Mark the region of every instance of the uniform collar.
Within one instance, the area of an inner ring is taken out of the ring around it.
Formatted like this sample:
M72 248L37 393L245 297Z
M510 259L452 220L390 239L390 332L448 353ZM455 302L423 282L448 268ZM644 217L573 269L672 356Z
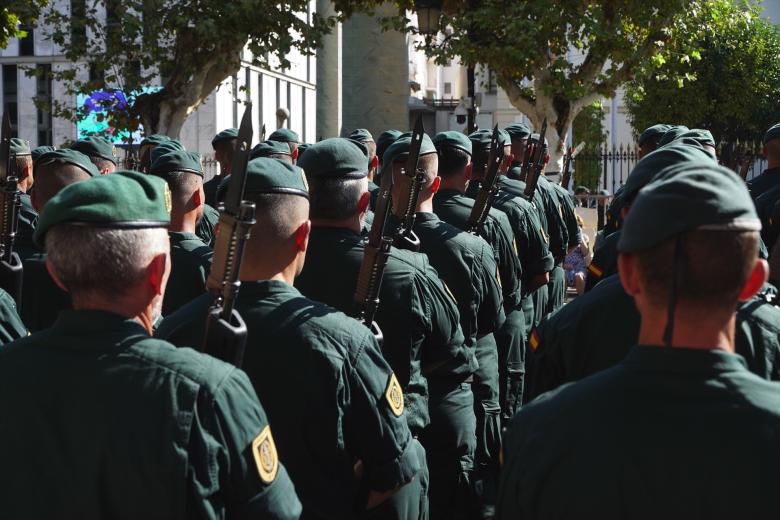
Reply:
M735 354L719 350L690 349L684 348L670 348L659 346L651 346L639 345L632 348L622 363L629 368L637 370L682 373L718 373L739 370L746 370L746 364L743 358Z
M118 339L122 339L132 335L141 335L149 337L147 331L136 321L108 311L92 310L65 310L60 313L51 330L54 337L73 336L89 336L109 339L114 337Z
M347 228L326 226L312 226L311 236L324 236L344 238L349 238L357 240L362 240L361 235Z
M295 288L282 281L274 280L261 280L263 281L246 282L242 282L239 292L239 300L250 299L255 300L276 295L289 295L295 297L301 296L301 293Z
M780 173L780 167L774 167L776 168L771 168L767 169L762 172L762 175L767 174L775 174Z
M450 198L463 195L459 190L453 189L440 189L434 196L434 198L438 198L442 199L445 198Z
M188 240L196 240L201 243L202 241L195 233L174 231L169 231L169 236L172 242L179 243Z
M416 215L416 222L423 223L435 223L440 221L440 219L435 213L423 212L417 212Z

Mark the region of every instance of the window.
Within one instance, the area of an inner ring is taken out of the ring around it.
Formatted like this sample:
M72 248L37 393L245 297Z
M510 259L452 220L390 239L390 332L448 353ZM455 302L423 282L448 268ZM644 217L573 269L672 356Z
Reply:
M3 104L8 112L13 136L18 136L18 122L17 99L18 80L17 79L17 65L2 65Z
M451 82L445 82L444 85L444 94L447 95L451 95L452 93L452 86Z
M488 69L487 88L487 93L492 94L497 93L497 80L495 75L492 70Z
M21 26L20 29L26 32L26 36L19 40L19 56L35 56L34 43L34 28L31 26Z
M37 111L38 146L47 145L51 145L53 141L52 130L52 116L50 107L52 102L52 87L51 64L38 65L37 87L36 88L37 93L36 98L39 104L44 106L38 106Z

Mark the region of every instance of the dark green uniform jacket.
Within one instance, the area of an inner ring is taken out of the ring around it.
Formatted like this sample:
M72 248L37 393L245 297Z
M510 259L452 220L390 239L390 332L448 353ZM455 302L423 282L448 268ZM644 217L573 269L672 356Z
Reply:
M400 382L406 398L407 417L412 432L417 434L429 423L427 379L438 379L453 384L466 380L475 370L477 365L474 353L465 346L455 302L439 280L438 275L424 255L393 248L384 275L376 320L384 334L383 353ZM312 230L307 252L308 260L294 284L305 296L328 304L349 315L355 315L356 305L353 298L363 254L363 241L360 235L346 229L314 226Z
M586 283L586 292L590 291L597 284L602 280L618 273L618 259L619 255L617 247L621 234L621 229L605 237L602 241L599 247L594 253L594 257L588 269Z
M606 279L590 292L577 298L544 321L532 335L531 346L536 349L532 359L531 389L528 395L532 398L568 382L575 381L619 363L637 340L640 326L640 317L632 298L623 290L618 275ZM763 378L780 381L780 310L758 297L738 305L735 341L736 353L744 358L749 370Z
M213 248L215 239L215 229L219 220L219 211L208 205L204 205L204 210L203 215L197 225L196 234L204 243Z
M163 303L162 312L164 316L170 315L185 304L201 295L205 290L205 283L210 270L213 251L193 233L179 232L169 232L170 241L171 271Z
M724 351L638 346L619 365L579 382L565 386L524 407L515 418L505 438L503 471L496 516L497 520L583 518L614 519L698 519L772 518L777 516L777 483L780 478L780 384L763 380L747 370L741 357Z
M53 327L0 349L0 466L0 516L4 518L268 518L297 519L301 509L292 484L278 458L266 417L244 372L190 349L178 349L165 342L150 338L139 324L112 313L97 311L64 311Z
M49 274L46 268L46 254L38 253L24 260L22 300L21 305L21 313L22 319L31 332L35 332L50 327L56 320L61 311L72 308L70 295L58 287Z
M38 219L38 215L32 206L30 194L25 193L21 193L20 196L21 209L20 207L18 229L15 241L14 251L18 253L21 259L23 260L39 251L33 242L32 238Z
M3 345L28 335L28 330L18 313L15 301L5 290L0 289L0 345Z
M226 176L216 175L203 184L205 195L205 203L214 209L216 209L217 205L217 189L219 188L220 184L225 178Z
M747 182L747 186L751 196L755 200L763 194L776 186L780 185L780 168L772 168L764 171L762 174Z

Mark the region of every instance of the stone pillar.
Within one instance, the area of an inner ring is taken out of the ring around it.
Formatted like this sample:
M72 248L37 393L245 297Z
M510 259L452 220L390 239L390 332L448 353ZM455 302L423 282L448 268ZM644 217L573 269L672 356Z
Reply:
M333 28L332 32L323 38L322 46L318 49L316 57L316 135L314 140L318 140L338 136L341 128L342 118L342 28L340 23ZM335 10L330 0L317 0L317 12L324 17L335 15Z
M395 31L383 32L378 21L373 17L357 13L343 24L343 92L345 100L343 107L342 136L357 128L366 128L375 136L385 130L393 128L405 131L409 126L409 65L408 48L405 35ZM377 9L377 17L397 14L397 8L386 2Z

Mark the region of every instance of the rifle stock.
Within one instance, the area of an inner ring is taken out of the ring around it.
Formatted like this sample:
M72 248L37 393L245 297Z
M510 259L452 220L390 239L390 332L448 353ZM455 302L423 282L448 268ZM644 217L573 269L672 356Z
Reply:
M528 200L532 200L538 183L539 176L542 175L546 153L546 147L544 143L547 126L547 120L545 117L537 140L533 146L533 155L531 159L526 180L526 186L524 194Z
M424 134L424 128L421 115L418 115L414 130L411 139L409 152L406 164L399 179L400 190L400 198L398 207L393 210L401 220L401 225L396 234L394 241L394 246L418 252L420 248L420 241L413 230L416 214L417 205L421 188L424 181L424 172L418 169L419 155Z
M504 157L504 147L498 143L499 135L497 124L494 128L491 144L486 173L480 184L472 209L467 222L467 231L476 235L480 234L494 201L495 197L498 192L497 184L499 169L501 163Z
M11 128L9 115L7 109L3 114L2 130L0 137L0 285L15 301L17 305L21 305L23 265L18 255L13 249L19 223L19 214L21 207L20 192L18 186L19 178L16 165L16 158L11 155L10 145L11 141Z

